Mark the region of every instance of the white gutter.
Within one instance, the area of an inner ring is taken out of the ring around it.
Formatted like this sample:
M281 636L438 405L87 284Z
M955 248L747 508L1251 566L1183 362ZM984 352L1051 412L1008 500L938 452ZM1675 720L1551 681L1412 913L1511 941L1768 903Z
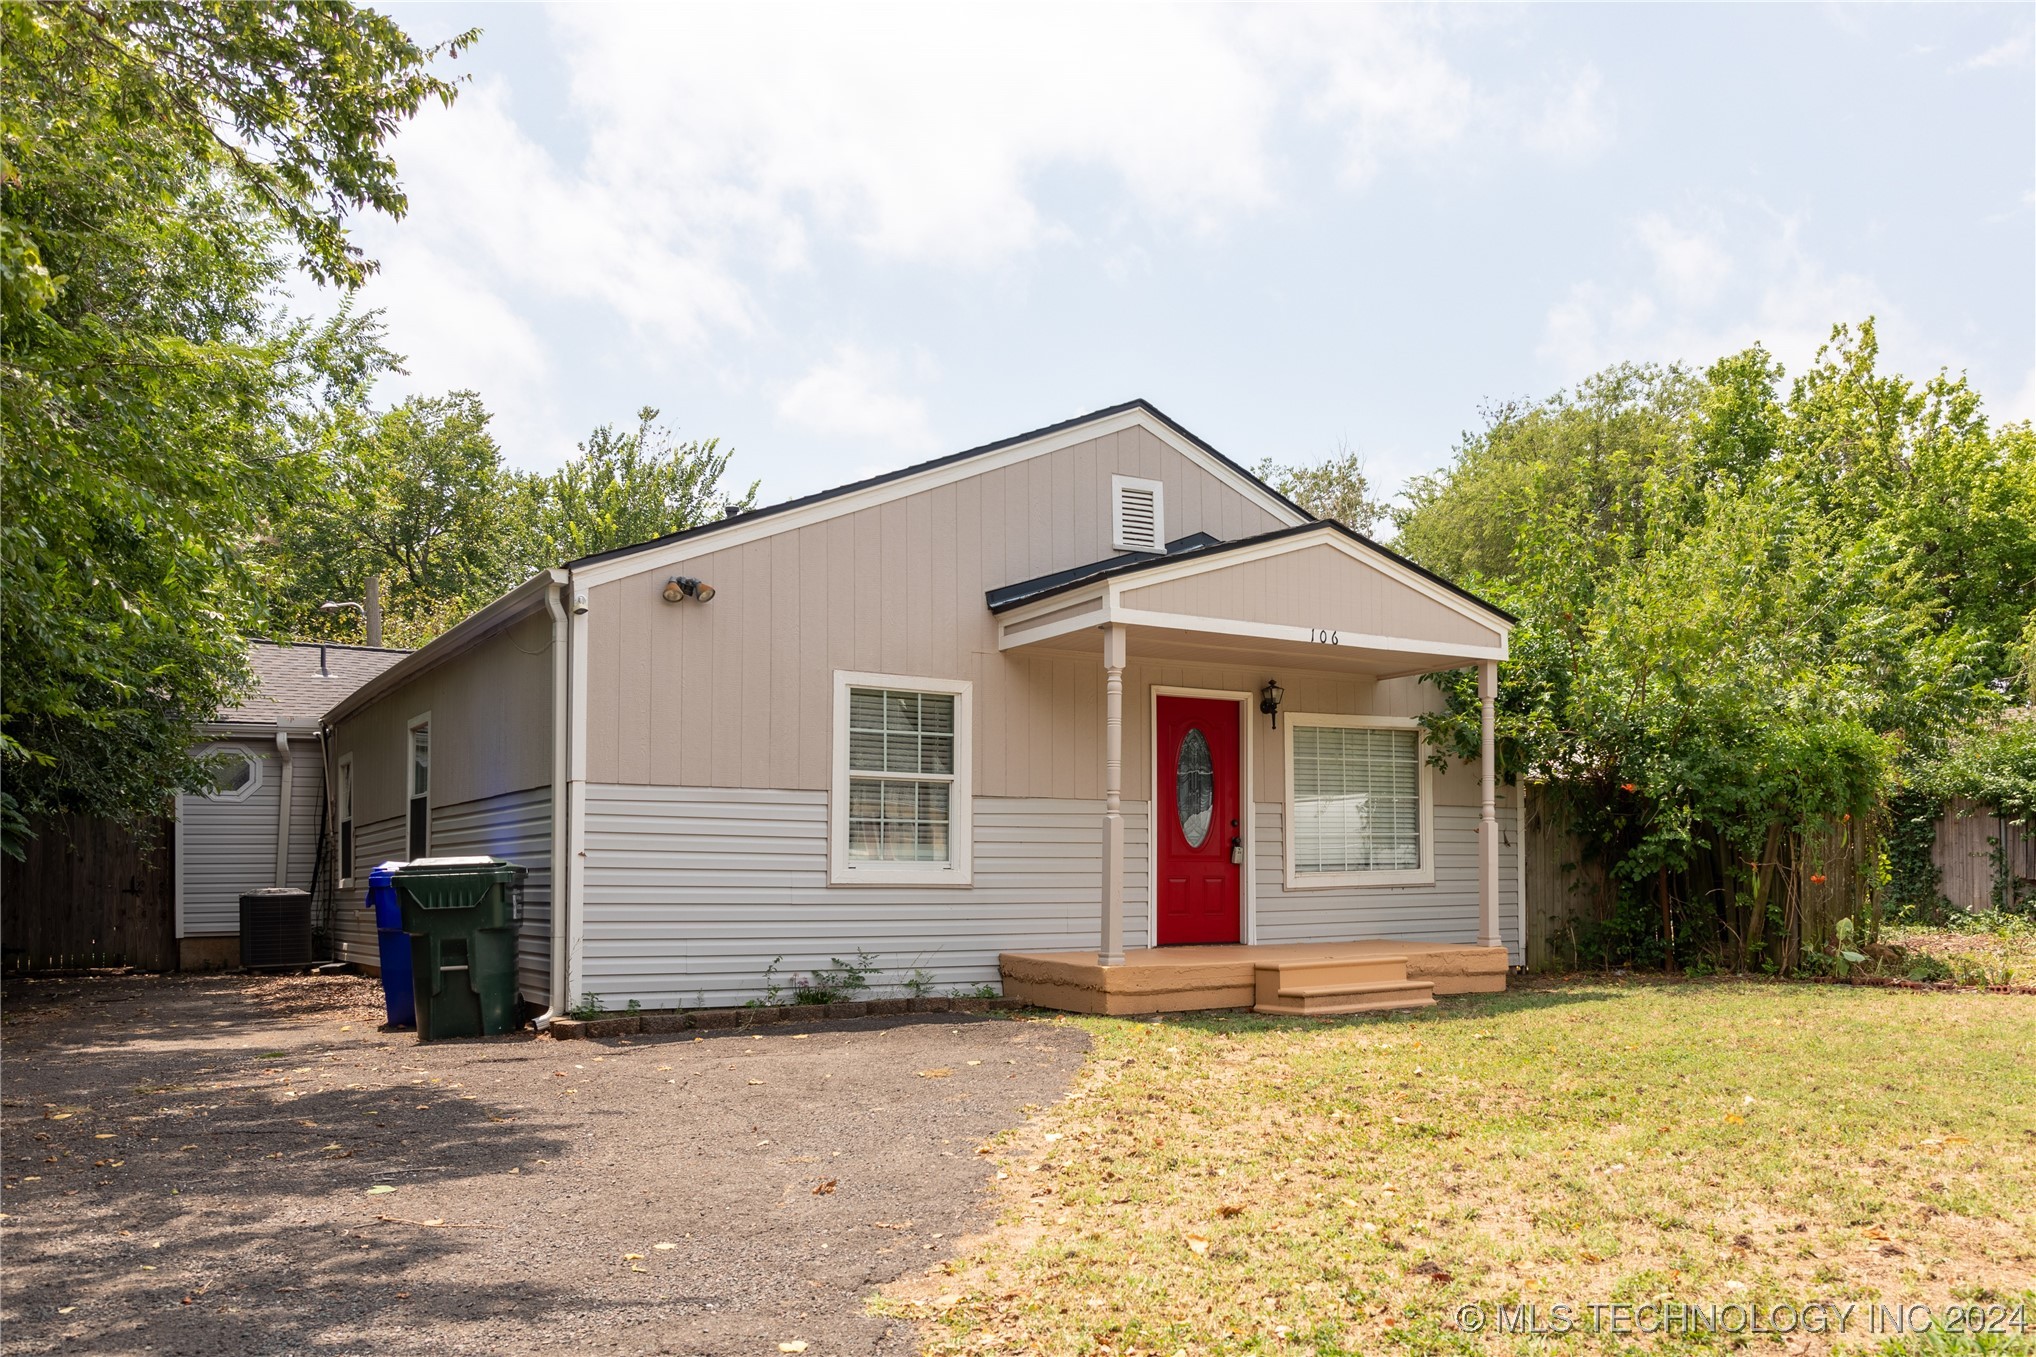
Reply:
M551 752L552 778L550 856L551 899L550 908L550 1006L532 1021L536 1030L542 1031L571 1005L568 977L570 878L568 867L570 798L568 790L569 758L569 621L561 598L570 585L570 576L563 571L552 571L553 583L545 592L545 602L551 618L552 682Z
M281 769L281 775L275 858L275 885L281 887L289 885L291 815L293 803L294 768L289 733L279 727L274 735Z

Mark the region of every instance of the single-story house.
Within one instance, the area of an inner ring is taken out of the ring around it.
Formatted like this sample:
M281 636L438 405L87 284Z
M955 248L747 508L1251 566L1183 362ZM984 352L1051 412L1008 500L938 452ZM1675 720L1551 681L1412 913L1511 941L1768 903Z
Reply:
M531 870L520 949L522 995L544 1020L592 993L608 1008L738 1004L836 959L870 958L881 985L994 986L1037 1003L1113 1012L1238 1005L1317 1012L1427 1001L1430 990L1497 989L1522 956L1516 800L1494 785L1492 761L1432 767L1417 719L1438 697L1421 675L1475 666L1489 702L1514 618L1338 523L1318 520L1143 400L856 483L545 570L366 682L325 714L339 859L338 955L372 964L376 941L359 899L369 865L387 858L491 852Z
M312 889L331 880L329 862L321 868L320 827L325 823L327 798L319 718L341 698L403 658L407 651L319 643L289 644L250 640L247 656L257 684L245 700L200 728L196 754L212 763L215 780L208 791L178 795L174 832L174 911L179 969L233 968L239 966L239 899L242 893L276 885Z

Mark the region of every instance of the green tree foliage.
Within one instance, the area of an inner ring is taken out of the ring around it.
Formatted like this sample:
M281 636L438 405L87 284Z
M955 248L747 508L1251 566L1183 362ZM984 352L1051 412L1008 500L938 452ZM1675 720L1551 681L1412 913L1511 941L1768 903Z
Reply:
M731 509L746 510L754 505L759 483L752 482L739 498L731 497L720 487L732 454L721 450L715 438L676 443L670 431L657 424L660 411L647 406L639 410L637 428L625 433L603 424L555 474L522 476L516 486L522 572L649 540L715 520Z
M340 411L322 430L324 454L316 484L282 520L262 556L278 633L296 638L356 641L362 637L359 612L322 613L323 600L360 600L370 574L382 580L386 645L420 646L474 610L539 571L570 560L700 525L755 502L755 483L736 499L721 488L732 455L711 439L676 443L647 406L632 432L602 424L555 473L510 471L488 426L490 417L475 392L463 391L432 398L414 397L383 413Z
M1465 439L1452 466L1417 486L1397 544L1429 566L1450 571L1521 615L1500 689L1502 769L1544 781L1617 899L1605 946L1631 960L1710 957L1787 963L1793 946L1783 903L1816 866L1803 856L1817 833L1880 822L1887 799L1989 724L2018 680L2036 587L2036 453L2027 424L1990 431L1965 381L1941 376L1919 386L1879 371L1872 322L1838 329L1814 366L1785 390L1780 366L1758 348L1722 360L1700 375L1677 369L1619 367L1539 406L1498 409L1485 432ZM1471 758L1478 747L1475 682L1458 673L1442 680L1450 701L1429 726L1442 750Z
M1282 466L1269 459L1261 463L1257 475L1317 518L1333 519L1358 532L1370 535L1389 516L1389 505L1377 496L1360 454L1340 443L1336 454L1317 464Z
M133 817L161 810L167 790L199 774L186 756L191 721L208 718L244 678L239 634L260 608L246 554L270 511L299 492L308 469L292 451L323 410L354 399L388 358L370 319L347 314L319 329L289 320L271 301L292 255L316 277L357 282L369 266L345 239L346 217L364 208L400 215L404 204L382 144L425 97L451 98L452 87L425 69L439 49L419 49L390 21L342 3L255 6L102 2L0 7L0 156L0 544L5 590L0 649L8 850L16 850L28 816L60 808Z
M502 515L510 483L498 445L488 429L490 417L475 392L461 390L442 397L413 397L382 413L344 410L322 430L322 454L317 482L281 520L261 556L272 593L272 614L279 631L308 638L356 639L360 622L357 612L336 620L318 610L325 599L360 600L370 575L380 578L388 624L384 643L400 645L426 638L500 590L509 528Z

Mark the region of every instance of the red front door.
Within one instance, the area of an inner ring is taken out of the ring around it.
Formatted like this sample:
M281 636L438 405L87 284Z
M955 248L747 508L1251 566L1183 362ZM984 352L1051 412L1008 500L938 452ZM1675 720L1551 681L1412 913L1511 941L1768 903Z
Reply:
M1239 709L1236 701L1162 696L1157 699L1157 940L1159 944L1236 943L1240 938L1241 869L1239 746Z

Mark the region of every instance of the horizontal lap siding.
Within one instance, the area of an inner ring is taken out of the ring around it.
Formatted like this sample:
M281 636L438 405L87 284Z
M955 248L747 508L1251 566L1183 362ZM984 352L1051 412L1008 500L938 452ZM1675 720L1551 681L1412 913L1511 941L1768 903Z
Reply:
M334 956L336 960L379 966L379 943L374 917L365 907L368 871L385 861L400 860L406 849L405 821L400 817L356 824L355 871L351 888L337 890L334 917Z
M433 808L431 842L434 856L487 856L521 865L527 870L524 919L518 937L518 983L523 998L536 1004L550 1003L551 805L549 787L538 787L462 804Z
M239 895L275 885L276 830L281 788L280 766L273 741L261 743L220 741L208 748L240 750L255 759L261 768L261 783L245 801L213 800L201 795L183 795L177 798L182 835L178 868L183 888L180 937L231 936L239 934ZM300 876L308 881L310 864L307 858L299 875L293 858L293 885Z
M973 887L830 886L825 792L596 785L587 792L584 985L613 1007L634 999L653 1007L733 1003L759 996L774 957L780 980L865 950L877 956L879 988L892 993L918 968L928 970L942 989L997 982L997 953L1007 950L1062 950L1096 945L1102 833L1101 802L1022 798L976 798ZM1142 813L1126 815L1131 861L1127 913L1143 919L1145 845Z
M1288 891L1284 881L1283 807L1278 802L1255 805L1258 943L1402 939L1473 944L1477 940L1478 892L1477 808L1438 804L1434 809L1435 881L1433 885ZM1522 962L1518 922L1518 829L1514 806L1497 807L1502 839L1499 857L1499 929L1514 965Z

